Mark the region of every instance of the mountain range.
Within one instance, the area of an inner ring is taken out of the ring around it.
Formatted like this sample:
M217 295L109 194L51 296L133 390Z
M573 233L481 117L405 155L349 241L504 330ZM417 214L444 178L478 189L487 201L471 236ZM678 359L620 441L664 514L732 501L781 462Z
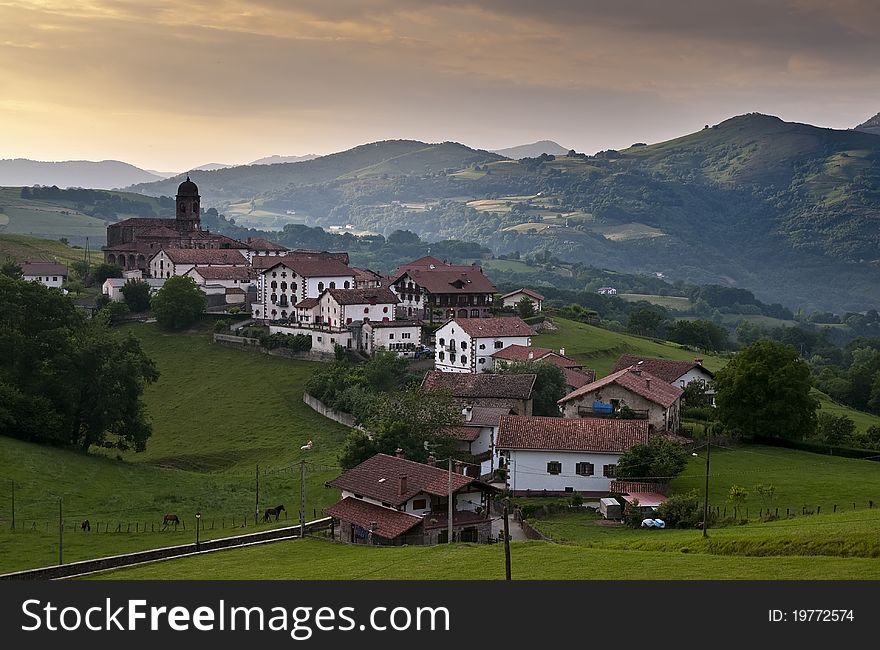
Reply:
M546 140L542 140L534 143L521 145L503 149L493 150L493 152L508 158L516 160L524 158L538 157L543 154L554 155L564 155L569 151L554 141Z
M866 132L880 135L880 112L865 122L855 127L858 130Z

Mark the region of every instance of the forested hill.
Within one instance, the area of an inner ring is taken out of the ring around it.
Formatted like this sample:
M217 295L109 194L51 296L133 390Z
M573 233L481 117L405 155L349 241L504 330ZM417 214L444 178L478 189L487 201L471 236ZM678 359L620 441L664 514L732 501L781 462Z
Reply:
M409 140L395 140L366 144L345 151L300 162L272 164L254 164L211 171L190 171L190 177L199 186L201 194L214 202L222 200L247 200L266 192L273 192L292 186L309 185L347 178L394 176L435 173L445 170L455 171L471 165L501 160L503 156L485 151L477 150L452 142L433 144ZM154 195L174 195L177 187L185 178L183 174L163 181L133 185L129 190Z
M207 203L223 209L236 200L253 200L263 216L294 213L309 225L353 227L381 234L407 228L430 240L459 239L487 245L496 253L551 253L560 259L632 273L658 273L697 284L713 283L747 288L767 302L840 311L863 310L880 304L880 135L854 130L835 130L787 122L771 116L749 113L670 141L591 155L547 155L515 161L452 143L433 145L410 141L380 142L298 164L231 168L195 176ZM151 194L173 194L178 179L138 187Z

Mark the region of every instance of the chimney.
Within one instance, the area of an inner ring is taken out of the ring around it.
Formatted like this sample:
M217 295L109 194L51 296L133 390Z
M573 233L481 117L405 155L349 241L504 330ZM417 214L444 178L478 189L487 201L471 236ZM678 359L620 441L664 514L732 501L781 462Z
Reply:
M561 356L565 356L565 348L563 347L561 347L559 351L559 353Z
M462 411L462 413L465 417L465 422L470 422L472 419L472 405L468 403Z
M407 475L404 474L399 476L399 495L402 496L407 493Z
M534 355L533 351L529 351L528 354L528 360L532 360L534 359Z
M405 459L405 455L402 449L398 447L395 451L395 456L398 458Z

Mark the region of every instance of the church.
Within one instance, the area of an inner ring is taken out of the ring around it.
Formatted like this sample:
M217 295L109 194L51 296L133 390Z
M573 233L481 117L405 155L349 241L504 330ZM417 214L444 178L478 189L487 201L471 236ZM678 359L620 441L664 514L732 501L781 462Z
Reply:
M201 229L200 212L200 197L197 185L188 178L178 186L176 198L176 215L174 219L154 218L130 218L107 226L107 244L103 249L105 262L118 265L125 270L139 270L149 274L149 260L162 248L209 249L229 249L248 250L248 245L220 234L216 234Z

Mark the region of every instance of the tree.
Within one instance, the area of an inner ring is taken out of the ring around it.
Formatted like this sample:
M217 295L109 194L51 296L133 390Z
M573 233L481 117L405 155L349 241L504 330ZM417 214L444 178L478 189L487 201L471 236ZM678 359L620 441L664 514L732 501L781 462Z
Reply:
M653 482L669 482L683 471L687 462L687 451L679 444L660 437L653 437L646 443L635 445L619 457L616 473L619 478Z
M661 326L666 320L665 314L657 309L645 307L633 310L628 316L627 325L627 331L634 334L645 336L656 336Z
M124 297L125 304L127 305L131 312L142 312L147 311L150 307L150 286L146 281L135 279L130 279L122 286L121 291Z
M415 387L414 389L376 395L374 412L366 419L364 427L371 437L354 435L350 436L339 458L340 465L347 470L377 453L394 454L400 448L408 459L424 463L432 453L437 458L445 458L455 454L455 441L443 432L445 428L461 424L462 417L450 394L440 391L426 393Z
M151 307L160 326L166 329L181 329L195 323L206 309L207 301L205 296L192 278L181 276L175 276L166 280L163 286L153 297L151 301Z
M92 273L93 281L98 285L103 285L106 279L111 278L119 278L123 277L123 269L118 265L106 263L104 263L97 265Z
M535 304L528 296L524 296L517 302L517 311L519 316L524 319L535 316Z
M511 362L503 364L504 365L495 372L506 375L535 374L536 378L533 393L533 415L540 416L560 417L558 402L566 393L566 385L564 373L561 368L552 363L540 361L532 361L530 362Z
M711 406L711 396L708 392L709 388L709 384L701 379L697 379L688 383L683 389L682 402L684 407L689 409L698 408L702 408Z
M143 352L137 339L111 331L103 314L89 320L76 310L71 299L40 284L0 276L0 350L0 434L40 443L79 447L85 451L94 445L143 450L151 430L144 413L141 397L144 386L156 380L158 374L153 363Z
M856 431L856 426L854 421L846 415L837 415L830 413L820 411L817 416L817 424L816 431L824 442L829 445L845 445L851 442L855 435Z
M76 274L79 278L85 282L89 274L90 269L90 265L84 260L76 260L70 263L70 267Z
M738 353L715 377L716 401L719 419L727 429L738 430L746 435L802 439L815 431L818 400L811 394L812 384L810 369L807 363L800 359L795 348L775 341L758 341Z
M15 279L21 279L23 275L21 266L12 258L7 258L5 262L0 267L0 275Z

